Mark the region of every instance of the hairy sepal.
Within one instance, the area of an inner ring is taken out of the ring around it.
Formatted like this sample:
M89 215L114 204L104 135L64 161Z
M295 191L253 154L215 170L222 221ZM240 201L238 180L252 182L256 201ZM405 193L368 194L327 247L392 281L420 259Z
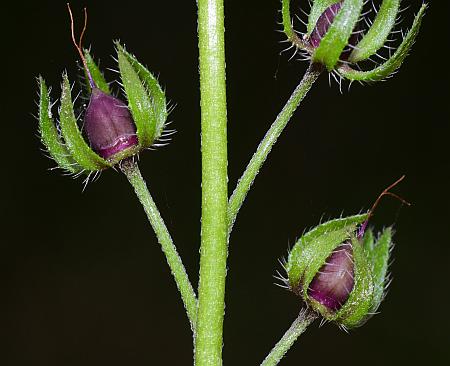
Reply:
M382 231L372 249L370 253L374 283L374 293L372 306L370 311L373 313L377 310L384 296L386 286L386 282L390 253L392 246L392 238L393 232L392 228L388 227Z
M395 24L399 8L400 0L384 0L371 26L368 31L356 46L350 55L348 61L354 63L367 59L378 51L383 46L387 39Z
M346 0L337 14L324 37L321 39L320 44L315 51L313 55L313 61L324 64L328 71L332 71L335 67L339 60L340 56L347 45L360 15L363 6L364 0Z
M343 77L350 80L373 82L383 80L395 72L401 65L408 54L419 32L421 24L427 5L423 4L420 10L416 16L412 27L392 57L379 66L372 70L366 71L358 71L346 65L342 65L337 68L338 73Z
M125 53L123 48L117 41L116 43L118 58L119 68L123 85L128 101L129 108L133 117L137 130L136 131L140 148L147 148L151 146L155 139L156 135L156 117L154 113L151 99L137 72L135 70Z
M123 48L122 52L136 72L146 88L152 103L153 111L156 122L155 134L154 139L158 139L161 135L168 116L167 105L165 93L161 87L156 77L143 65L137 60L135 56L129 53Z
M347 239L351 238L356 229L357 225L363 223L367 218L367 214L363 214L343 218L335 219L319 225L305 234L296 242L289 255L286 268L291 289L295 291L299 290L306 293L307 288L317 272L324 263L332 251Z
M71 89L67 74L63 73L63 77L60 114L60 120L61 132L67 147L75 161L86 171L94 171L104 169L112 165L95 153L88 145L84 139L80 130L79 130L73 109L73 105L71 97Z
M348 329L363 325L370 316L370 312L373 303L374 287L373 279L370 264L361 242L356 237L352 237L352 241L354 268L354 286L347 301L343 305L336 313L330 316L330 320L337 322L341 326Z
M39 110L39 129L42 142L48 152L58 165L62 169L72 174L76 174L83 170L82 169L71 156L70 152L65 145L59 133L51 114L51 104L49 92L43 77L39 77L38 79L40 91Z
M313 31L319 18L326 9L330 6L339 2L341 1L339 0L317 0L313 2L308 18L307 30L307 34L309 37Z

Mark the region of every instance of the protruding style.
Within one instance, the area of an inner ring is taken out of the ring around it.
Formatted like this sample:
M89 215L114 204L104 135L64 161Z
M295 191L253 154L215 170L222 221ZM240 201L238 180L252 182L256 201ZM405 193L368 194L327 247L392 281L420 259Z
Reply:
M74 21L72 11L69 3L67 3L67 6L70 18L71 26L71 33L72 41L75 47L78 52L83 64L84 69L88 77L89 83L92 88L96 87L95 83L91 75L88 67L87 62L83 53L82 44L83 38L87 27L88 15L86 6L83 10L84 12L84 23L82 31L78 42L76 41L74 27Z
M51 116L51 103L45 81L40 77L40 128L43 142L50 154L60 167L73 174L82 173L87 174L113 166L123 159L134 156L144 149L151 147L162 135L167 115L165 94L154 76L118 43L116 43L121 78L128 104L111 95L109 86L102 73L87 50L83 50L82 42L87 26L87 10L84 8L84 26L78 41L75 36L73 15L69 4L67 4L70 17L72 41L81 59L87 81L87 88L90 96L83 123L84 131L80 131L74 112L69 81L66 74L63 75L63 82L60 113L60 128L57 128ZM83 139L85 133L88 143Z
M385 289L389 254L392 243L392 228L386 228L375 241L372 231L367 229L367 223L379 201L384 195L390 195L407 204L405 200L389 191L405 178L402 177L381 193L368 213L333 220L323 223L305 234L298 240L290 253L286 266L288 277L288 287L295 293L302 297L309 306L322 315L325 320L333 321L343 328L350 328L362 325L368 318L374 314L383 298Z
M358 231L357 237L358 239L362 239L369 221L372 216L382 197L388 195L393 197L400 201L404 204L408 206L412 205L411 204L401 197L389 191L396 186L402 181L404 180L405 176L406 175L402 175L401 177L382 191L373 204L368 213L368 217L364 223L361 226Z
M135 148L138 144L138 139L136 133L136 126L126 104L119 99L108 94L98 88L92 76L82 49L82 41L87 25L87 11L84 7L85 23L77 44L74 33L74 24L72 12L69 4L67 4L71 22L71 29L72 41L80 56L88 79L91 92L89 102L84 119L84 126L91 148L103 158L113 161L127 156L127 151L132 155L136 154Z

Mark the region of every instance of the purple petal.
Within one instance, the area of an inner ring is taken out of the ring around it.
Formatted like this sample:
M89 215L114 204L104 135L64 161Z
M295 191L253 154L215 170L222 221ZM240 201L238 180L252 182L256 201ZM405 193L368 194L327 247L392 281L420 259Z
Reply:
M341 8L343 0L328 7L319 17L314 29L311 34L309 42L316 49L319 45L321 40L325 35L333 21L336 16Z
M90 143L93 149L101 156L106 159L130 147L137 145L138 141L136 134L136 128L132 117L126 104L119 99L105 93L97 88L93 88L89 104L86 111L84 119L84 127Z
M345 242L337 247L327 259L325 264L321 268L312 281L309 286L308 295L332 311L338 310L347 300L354 285L354 268L352 247L350 242Z

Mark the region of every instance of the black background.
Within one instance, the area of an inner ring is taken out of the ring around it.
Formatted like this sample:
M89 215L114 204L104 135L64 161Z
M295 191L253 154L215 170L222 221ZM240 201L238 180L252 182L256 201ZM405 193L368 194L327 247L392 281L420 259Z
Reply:
M240 213L231 239L228 267L224 337L224 362L229 365L257 365L296 316L300 305L297 297L273 285L277 261L304 231L324 219L367 210L380 191L404 173L408 178L395 190L414 204L409 209L392 199L384 199L371 223L378 229L394 223L396 229L392 287L377 316L348 335L329 324L319 328L314 324L282 361L282 365L318 364L348 365L445 364L450 361L448 328L449 280L448 200L449 174L449 77L446 69L448 42L448 2L433 0L414 49L395 78L370 86L353 85L341 95L335 82L330 88L324 74L289 123L256 181ZM77 55L70 41L68 16L64 1L17 2L2 6L2 164L0 298L1 365L187 365L192 363L191 333L172 277L142 210L123 176L110 170L82 193L82 182L47 169L55 165L43 155L37 133L36 76L40 74L53 86L52 98L58 98L62 70L67 70L72 81L77 80ZM197 279L200 221L200 133L195 1L125 2L88 1L71 3L79 26L84 5L88 5L89 21L86 43L104 67L114 68L112 40L119 39L158 75L176 109L169 116L178 132L169 146L141 156L141 167L194 283ZM278 55L284 46L277 28L279 1L235 1L226 1L226 37L229 134L229 190L233 187L258 143L306 69L306 63L289 59L289 54ZM422 1L403 1L411 4L402 27L408 28ZM106 72L111 81L116 74Z

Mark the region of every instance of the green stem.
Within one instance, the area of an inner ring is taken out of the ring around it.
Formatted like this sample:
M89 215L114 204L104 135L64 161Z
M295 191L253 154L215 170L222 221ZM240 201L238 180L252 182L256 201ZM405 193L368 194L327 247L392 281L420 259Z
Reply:
M195 365L200 366L222 365L222 352L225 284L227 251L227 205L228 201L227 182L227 125L225 69L224 28L224 13L223 0L198 0L199 69L200 73L202 160L202 210L201 235L198 315L196 326L195 353Z
M300 82L264 137L250 161L245 171L239 180L237 185L229 201L228 208L228 230L230 234L237 215L254 180L276 141L286 126L295 111L311 87L323 70L322 66L318 64L311 64Z
M190 282L184 266L166 226L151 196L137 164L133 159L123 160L120 166L121 169L134 189L137 196L142 205L150 223L153 228L164 253L181 295L192 329L195 329L197 313L197 302L196 295Z
M261 366L272 366L277 365L297 339L306 329L317 317L317 314L308 309L302 309L302 310L291 326L286 332L280 340L274 347L269 354L261 364Z

